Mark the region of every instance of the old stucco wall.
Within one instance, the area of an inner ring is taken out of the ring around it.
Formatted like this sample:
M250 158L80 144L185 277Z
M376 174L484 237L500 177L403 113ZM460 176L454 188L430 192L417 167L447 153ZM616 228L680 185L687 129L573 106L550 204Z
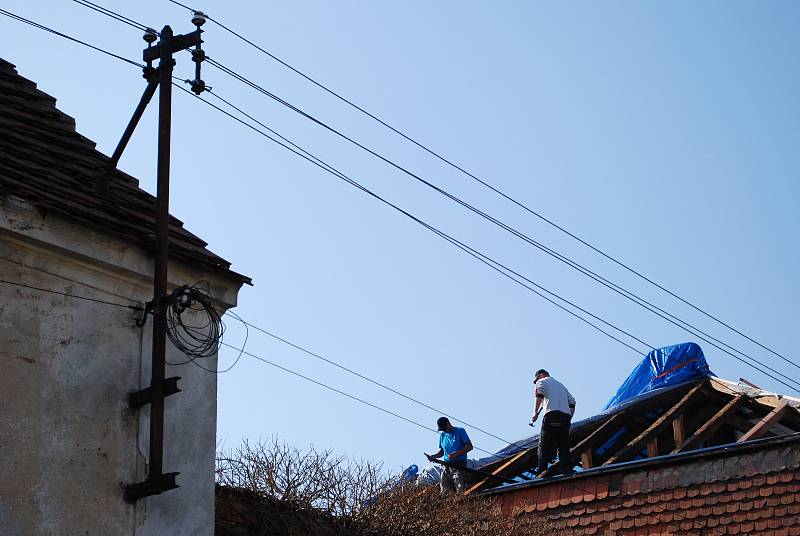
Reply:
M0 283L0 386L2 390L0 409L0 532L3 536L54 535L212 535L214 510L214 460L216 425L216 377L190 364L168 368L167 374L181 376L181 392L166 399L164 471L179 471L179 489L130 505L122 499L122 485L143 479L148 448L148 410L132 411L126 406L125 395L149 384L150 321L144 330L134 325L135 311ZM152 298L152 260L137 246L87 228L54 213L45 214L21 200L0 196L0 279L118 303L139 304ZM227 306L234 305L239 285L211 274L172 263L169 278L174 285L209 280L216 296ZM181 354L168 344L168 361L183 361ZM215 360L205 364L215 368Z

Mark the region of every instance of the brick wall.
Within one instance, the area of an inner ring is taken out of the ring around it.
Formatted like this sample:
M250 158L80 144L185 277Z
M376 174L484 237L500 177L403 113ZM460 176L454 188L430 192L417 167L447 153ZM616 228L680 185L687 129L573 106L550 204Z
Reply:
M627 471L623 469L507 491L494 496L493 511L496 515L515 516L545 516L553 522L560 535L646 535L745 534L800 535L800 447L796 444L740 455L722 454L712 459Z

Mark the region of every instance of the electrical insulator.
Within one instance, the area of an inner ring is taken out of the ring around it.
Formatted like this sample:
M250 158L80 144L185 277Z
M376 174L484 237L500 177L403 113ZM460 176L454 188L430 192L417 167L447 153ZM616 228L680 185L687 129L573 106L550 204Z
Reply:
M143 36L143 40L149 44L147 45L150 45L156 41L158 37L157 33L155 30L151 28L147 28L144 35Z
M194 11L191 21L198 29L203 25L204 25L207 20L207 16L203 12L199 11Z

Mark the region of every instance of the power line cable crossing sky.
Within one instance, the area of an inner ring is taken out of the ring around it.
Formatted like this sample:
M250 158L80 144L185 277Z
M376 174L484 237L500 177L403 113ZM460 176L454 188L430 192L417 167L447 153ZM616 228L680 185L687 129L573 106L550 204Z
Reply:
M648 350L690 338L702 344L714 372L735 380L747 368L758 372L756 384L777 391L798 391L797 363L777 348L793 348L791 319L800 295L796 273L797 253L785 246L800 229L791 201L800 195L792 170L794 125L800 118L791 104L798 77L784 67L800 51L790 36L800 8L782 5L771 13L740 5L720 15L695 4L676 11L645 5L623 12L611 6L576 9L525 5L514 14L477 7L456 12L428 4L423 20L418 5L359 8L313 2L309 5L247 6L218 8L208 16L203 47L210 59L203 78L216 89L203 102L225 115L208 114L176 98L173 173L175 213L190 229L257 282L241 293L238 314L286 335L277 340L304 340L301 351L384 391L371 404L388 409L381 396L399 396L428 412L445 413L372 377L369 359L346 367L304 348L329 348L329 355L374 355L367 348L385 348L376 360L393 381L491 427L465 426L497 440L528 434L531 372L543 364L575 391L583 415L592 414ZM76 0L48 9L13 0L0 11L8 21L10 49L2 54L77 120L79 132L107 147L115 144L143 87L139 74L124 75L87 55L53 63L61 49L42 54L31 27L141 68L139 32L168 23L178 33L192 29L185 11L204 8L175 1L125 6L125 13L88 0ZM314 420L314 395L256 424L237 417L249 393L261 392L261 400L292 400L295 394L278 382L264 392L239 364L220 377L220 434L230 442L283 430L294 444L324 438L362 456L369 437L346 422L318 421L315 432L291 428L287 419ZM145 116L120 166L152 189L153 131ZM264 150L264 137L378 201L375 208L291 161ZM390 208L480 263L466 263L376 208ZM421 449L410 436L381 455L390 460L407 460ZM513 288L528 290L581 323L577 324L519 297ZM485 266L515 284L506 288L474 266ZM89 84L64 84L79 66ZM272 115L264 97L295 114ZM230 120L259 136L247 137L230 128ZM710 42L703 22L714 19L716 33ZM287 23L303 20L302 40ZM419 184L439 195L427 196L407 184ZM216 69L239 82L227 87ZM440 149L409 132L424 132ZM426 429L423 419L396 412ZM179 59L176 74L191 68ZM484 179L503 176L503 185ZM485 384L504 386L488 393Z
M382 125L444 163L476 181L482 185L525 211L531 214L631 273L719 324L727 328L795 367L800 368L800 365L737 329L728 323L722 320L657 282L566 229L551 219L544 216L518 200L438 153L360 106L299 70L249 39L213 18L209 17L212 22L241 40L346 104ZM168 0L173 3L191 11L196 10L175 0Z

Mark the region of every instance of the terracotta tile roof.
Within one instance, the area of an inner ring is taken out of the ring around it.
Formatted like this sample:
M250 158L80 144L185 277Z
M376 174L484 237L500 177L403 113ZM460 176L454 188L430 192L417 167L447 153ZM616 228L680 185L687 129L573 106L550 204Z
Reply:
M115 233L140 244L149 251L153 250L154 236L155 198L140 188L137 180L119 171L114 172L108 199L97 196L94 191L95 180L106 168L109 158L95 149L95 143L76 132L74 119L57 110L54 98L38 90L35 83L20 76L12 64L0 58L0 177L0 193L25 199L45 209L57 211L91 226ZM230 263L206 249L207 243L185 229L179 220L170 218L170 257L232 276L238 281L250 283L250 279L230 270Z
M600 474L592 478L593 483L583 483L580 479L555 481L549 485L520 489L493 496L495 514L510 516L545 516L552 521L558 534L569 535L614 534L672 534L676 535L765 533L777 535L800 535L800 440L787 447L786 441L771 447L766 443L765 450L729 456L721 463L696 460L679 466L656 468L643 472ZM688 484L683 484L673 477L682 473L690 474ZM759 474L746 474L736 468L753 467ZM609 493L603 498L596 492L606 485ZM574 497L581 497L578 503L573 502Z

